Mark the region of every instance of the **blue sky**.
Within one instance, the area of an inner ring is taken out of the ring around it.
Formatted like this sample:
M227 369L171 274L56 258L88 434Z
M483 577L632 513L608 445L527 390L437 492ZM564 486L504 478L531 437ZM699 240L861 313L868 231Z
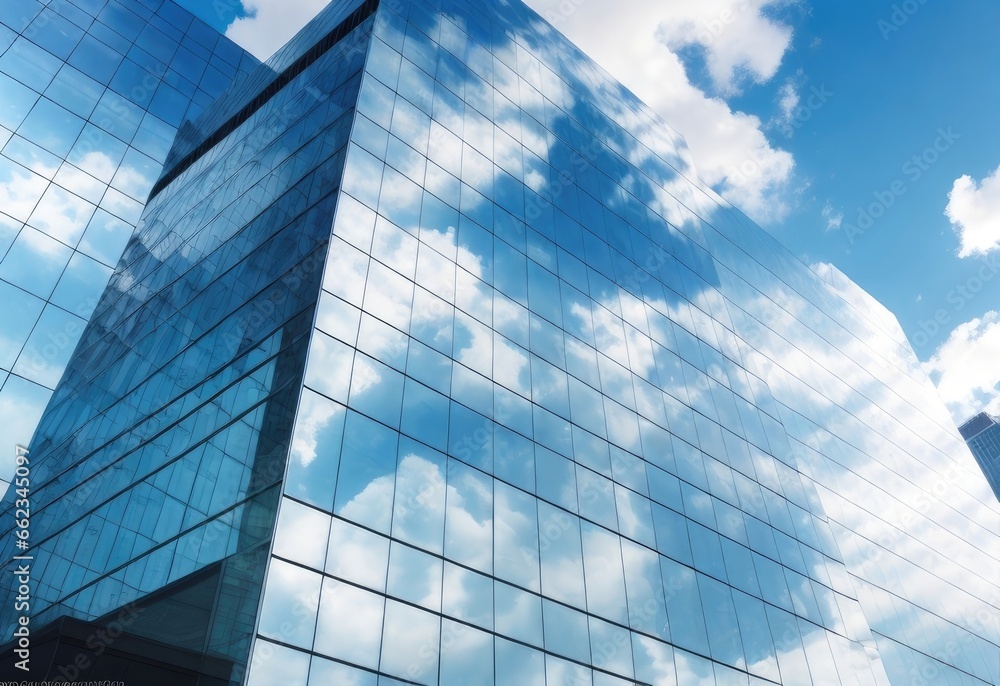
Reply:
M836 2L795 0L636 0L528 0L532 6L655 109L687 139L702 178L765 227L808 264L832 263L896 314L913 347L958 422L983 408L1000 414L1000 249L1000 133L997 129L1000 81L999 5L988 0L843 0ZM184 4L258 56L266 57L325 4L323 0L221 0L213 4L182 0Z

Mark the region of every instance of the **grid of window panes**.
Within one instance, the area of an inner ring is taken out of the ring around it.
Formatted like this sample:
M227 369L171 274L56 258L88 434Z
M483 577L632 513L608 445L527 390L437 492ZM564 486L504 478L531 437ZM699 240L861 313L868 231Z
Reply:
M251 666L250 683L628 684L889 683L932 672L942 683L986 684L998 677L996 628L973 617L995 606L996 533L981 524L994 519L940 406L894 328L856 308L762 232L697 186L680 139L523 5L412 1L381 5L366 67L296 426ZM967 508L964 522L948 518L957 502ZM948 468L959 476L937 483Z
M32 448L32 625L39 627L63 614L91 620L135 601L141 608L146 598L211 566L221 565L220 593L209 606L210 621L200 634L193 629L185 647L231 658L237 665L233 683L241 683L257 606L294 410L300 393L306 353L359 84L370 20L325 54L147 204L141 229L133 236L40 423ZM179 638L140 618L128 631L170 644ZM10 582L3 582L2 632L9 636L15 620ZM4 522L3 556L15 554L10 515Z
M237 81L220 97L206 107L203 115L180 130L174 140L166 162L166 170L170 169L204 143L207 138L223 128L227 122L275 82L276 77L298 66L305 66L301 61L321 41L330 39L331 27L340 27L355 10L364 18L372 13L374 0L332 0L307 26L263 63L252 69L246 77Z
M0 189L0 299L4 304L5 323L0 338L0 405L5 420L0 428L0 445L26 444L140 215L149 190L158 176L176 130L186 116L193 116L222 93L237 75L258 63L252 56L169 0L19 0L0 3ZM0 478L7 478L11 467L0 469Z
M364 30L305 72L181 175L153 203L45 416L32 448L36 460L39 622L65 613L91 618L221 561L226 589L205 646L241 660L263 582L251 683L821 683L998 682L996 507L904 341L857 293L829 285L698 183L681 139L522 4L391 2L381 5L370 47ZM291 59L361 2L334 5L284 53ZM270 537L295 403L298 407L275 537ZM328 258L324 249L344 157L348 163ZM365 81L353 76L367 50ZM254 76L265 86L276 63ZM132 629L161 640L157 626Z

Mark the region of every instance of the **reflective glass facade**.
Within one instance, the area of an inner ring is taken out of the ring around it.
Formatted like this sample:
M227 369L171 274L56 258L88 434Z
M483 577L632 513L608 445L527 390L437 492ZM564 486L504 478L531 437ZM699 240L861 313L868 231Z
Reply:
M210 125L218 116L232 131L206 155L164 171L180 175L152 196L40 422L31 445L32 620L38 629L63 615L89 622L117 614L123 606L138 612L129 633L228 663L225 683L242 681L284 468L287 441L301 385L304 364L365 50L356 48L370 30L371 19L321 55L287 87L248 111L238 91L201 116ZM255 68L246 79L263 87L285 69L280 54L272 65ZM3 634L11 635L16 585L2 585ZM1 549L8 560L16 553L14 536L5 536ZM245 114L237 127L227 113L230 106Z
M63 614L95 621L134 599L144 611L132 632L233 661L232 683L271 684L798 684L988 684L1000 681L1000 509L892 317L835 271L816 274L698 181L682 139L529 9L517 2L395 0L333 3L278 55L229 92L179 136L143 217L31 445L39 510L33 531L42 623ZM198 633L187 637L154 622L209 585L213 590ZM0 598L4 632L12 627L7 599Z
M0 302L4 302L5 328L0 334L0 442L7 456L15 443L26 444L138 220L150 188L157 178L178 127L214 101L240 72L258 64L252 56L169 0L18 0L0 3ZM5 456L0 478L6 479L14 467Z
M1000 499L1000 419L986 413L981 413L959 427L960 432L967 443L998 499Z

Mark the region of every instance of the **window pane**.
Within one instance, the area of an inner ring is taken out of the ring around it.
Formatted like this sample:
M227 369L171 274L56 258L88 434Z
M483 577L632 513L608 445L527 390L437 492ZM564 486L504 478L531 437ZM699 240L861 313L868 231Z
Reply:
M440 616L391 600L386 601L380 670L399 677L426 683L434 680L437 674L440 638Z
M442 606L443 613L480 626L488 630L493 629L493 579L446 562L444 569L444 594Z
M619 524L619 529L623 535L638 541L648 547L655 548L656 544L650 501L646 498L620 485L615 484L615 492Z
M535 498L499 481L495 483L495 506L494 539L495 548L494 571L496 576L535 591L539 591L539 579L538 524Z
M698 570L724 581L728 580L719 536L715 532L689 520L688 528L695 566Z
M710 653L704 617L695 571L664 557L660 558L664 586L667 591L667 610L670 623L670 635L676 645L706 654Z
M616 511L613 481L579 465L576 467L578 495L581 511L586 517L612 530L618 530L618 521Z
M347 403L351 380L351 375L354 359L354 352L351 347L320 332L315 332L313 336L308 363L305 375L305 385L343 403Z
M577 507L576 469L573 462L551 451L536 445L535 450L536 483L537 492L540 497L563 507L576 513Z
M282 501L274 536L274 554L318 570L323 570L326 555L325 542L329 536L330 516L284 497Z
M525 646L497 637L495 641L496 647L496 686L545 686L545 662L543 653Z
M441 450L446 449L448 436L448 415L449 403L448 398L410 379L406 379L404 393L400 427L402 432L412 436L423 442Z
M581 528L587 586L587 605L588 611L622 624L628 624L628 606L626 600L625 582L620 543L620 538L616 535L588 522L583 522Z
M302 394L289 456L285 489L286 493L331 512L341 453L341 445L346 412L344 407L305 388Z
M664 603L664 582L661 578L657 553L625 539L621 539L629 613L630 626L667 640L672 635L667 625L667 612Z
M446 495L446 457L416 442L404 437L400 440L396 482L396 495L393 504L392 536L401 540L438 554L443 551Z
M727 574L730 582L733 586L749 594L760 597L760 590L753 564L753 560L750 550L726 538L721 539Z
M311 663L308 686L328 686L332 684L339 686L377 686L377 674L369 672L318 657L313 657Z
M447 505L445 529L445 556L457 562L468 565L487 573L492 573L493 563L493 487L492 479L474 469L455 460L449 460Z
M793 615L767 604L766 609L768 621L775 646L782 646L777 655L781 677L783 681L799 683L807 683L811 681L805 654L803 650L796 619Z
M554 656L546 654L545 659L547 684L574 684L574 686L592 686L592 671L582 666Z
M442 623L442 645L439 684L443 686L465 686L469 684L488 686L494 683L493 644L493 635L468 626L444 619Z
M255 643L247 682L248 686L270 686L277 683L306 683L309 666L309 654L259 639Z
M312 648L316 617L318 610L322 576L281 560L272 559L269 568L259 622L259 634L275 640L308 649Z
M737 618L729 586L702 575L697 581L701 592L703 605L706 618L710 618L711 626L709 633L709 641L711 649L711 656L718 661L734 666L745 664L744 656Z
M581 608L586 608L586 591L584 581L579 517L539 501L539 543L541 556L541 587L544 595Z
M608 670L629 678L633 677L633 661L629 630L623 627L613 625L593 617L589 617L592 656L594 666L603 669Z
M542 620L541 597L497 581L494 585L495 609L495 626L498 633L541 647L542 643Z
M404 379L401 373L366 355L359 353L355 356L355 362L351 380L350 407L394 428L399 426L401 411Z
M547 650L584 663L590 663L590 645L588 619L584 613L543 598L543 609L545 644Z
M712 663L708 659L678 649L674 654L677 673L678 684L716 684Z
M366 312L362 314L357 339L357 346L359 350L387 365L397 370L405 369L408 339L404 333L373 317Z
M352 411L348 413L345 431L345 436L335 502L335 513L357 522L388 534L391 520L398 433Z
M671 646L643 635L632 633L632 650L634 658L636 679L646 682L666 686L677 686L676 674L674 668L674 651Z
M334 517L331 524L326 573L381 591L385 590L387 562L389 553L389 540L379 535Z
M503 427L496 427L493 440L494 450L494 471L496 476L530 493L535 491L535 478L534 447L530 441L524 437Z
M442 563L441 559L402 544L393 542L390 551L387 585L387 593L400 599L423 606L432 610L439 611L441 606L442 578Z
M379 654L385 601L383 597L328 578L323 581L319 618L316 633L315 650L325 655L340 659L373 669L378 667Z

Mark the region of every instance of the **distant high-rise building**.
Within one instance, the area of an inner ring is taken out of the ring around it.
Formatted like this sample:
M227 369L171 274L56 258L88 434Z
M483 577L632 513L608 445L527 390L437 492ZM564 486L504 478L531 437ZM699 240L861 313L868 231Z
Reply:
M149 684L549 684L990 684L1000 682L999 508L892 316L833 268L805 266L698 180L682 138L537 15L516 0L344 0L330 5L291 42L180 131L141 218L30 444L30 545L21 549L14 490L6 496L0 559L29 556L31 613L17 609L18 575L2 575L0 629L8 637L28 615L38 678L128 679Z
M970 419L958 428L996 495L1000 500L1000 418L983 412Z
M13 0L0 3L0 298L4 319L0 342L0 480L10 477L14 444L27 443L140 216L149 191L159 174L178 126L215 100L238 74L258 65L257 60L171 0Z

